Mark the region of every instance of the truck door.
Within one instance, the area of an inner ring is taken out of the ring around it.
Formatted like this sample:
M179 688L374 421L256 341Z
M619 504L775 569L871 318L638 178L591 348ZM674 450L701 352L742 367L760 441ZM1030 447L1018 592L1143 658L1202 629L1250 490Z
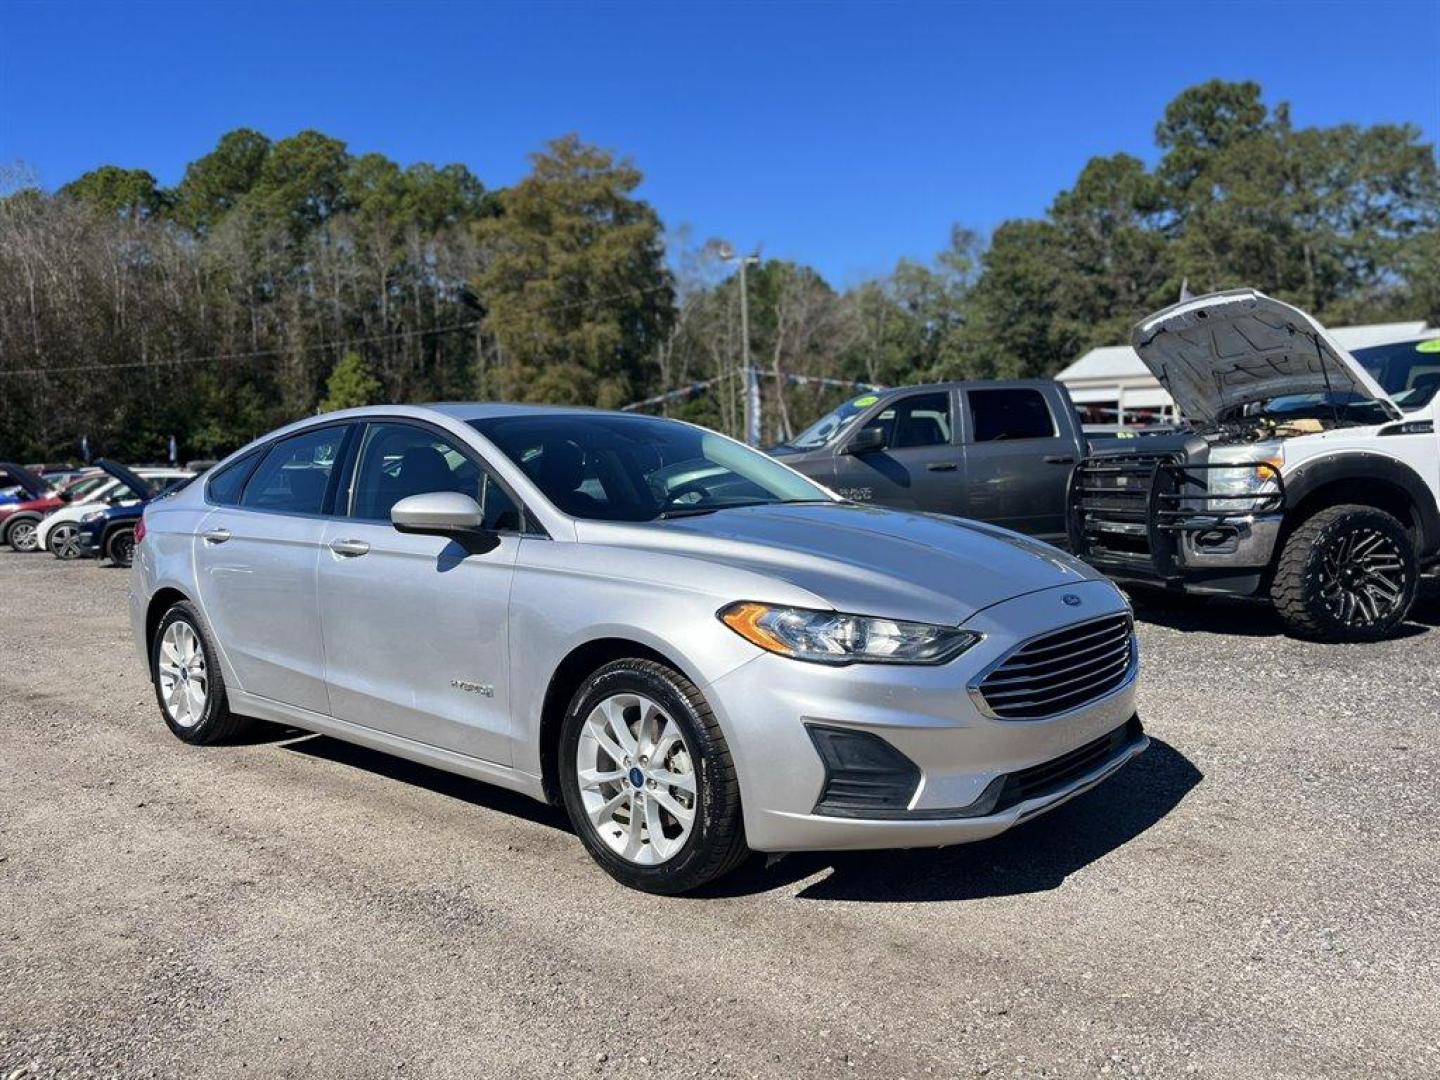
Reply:
M955 441L954 404L950 391L928 391L891 399L863 422L860 432L879 431L878 445L859 453L848 453L843 446L836 454L834 489L845 498L901 509L952 514L961 513L963 477L960 448Z
M1066 498L1068 479L1078 455L1072 423L1055 416L1044 392L1032 386L964 389L961 393L965 400L964 455L964 515L1029 534L1053 543L1064 543L1066 535Z

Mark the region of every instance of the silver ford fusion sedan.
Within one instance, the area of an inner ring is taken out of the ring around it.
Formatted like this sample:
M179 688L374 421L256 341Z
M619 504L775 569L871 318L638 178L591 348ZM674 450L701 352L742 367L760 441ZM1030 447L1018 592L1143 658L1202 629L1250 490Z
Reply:
M137 538L130 602L134 630L166 723L181 740L203 745L235 734L255 717L333 736L563 804L589 853L621 883L660 894L688 891L732 869L750 851L940 846L990 837L1097 784L1147 746L1133 703L1138 660L1129 607L1114 586L1057 549L975 522L851 505L767 456L701 428L668 420L587 410L462 404L376 407L328 414L278 430L220 463L202 481L147 507Z

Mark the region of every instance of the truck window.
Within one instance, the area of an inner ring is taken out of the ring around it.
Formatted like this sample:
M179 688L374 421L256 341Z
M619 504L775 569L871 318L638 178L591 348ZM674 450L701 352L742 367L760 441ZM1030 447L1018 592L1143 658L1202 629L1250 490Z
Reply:
M885 445L890 448L908 448L950 444L952 428L948 393L940 392L908 396L885 409L865 426L881 428L885 436Z
M980 442L1006 440L1051 438L1057 434L1054 421L1044 397L1038 390L1027 388L967 390L974 430L973 441Z

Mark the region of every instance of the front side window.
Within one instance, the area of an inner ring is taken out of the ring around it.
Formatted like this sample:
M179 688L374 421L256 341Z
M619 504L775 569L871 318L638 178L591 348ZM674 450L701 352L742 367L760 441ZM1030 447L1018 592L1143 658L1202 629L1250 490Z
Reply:
M490 474L446 438L426 429L403 423L375 423L368 427L354 479L351 516L359 519L388 522L393 504L408 496L438 492L457 492L471 496L483 509L485 527L494 531L513 532L521 530L521 515L515 502Z
M547 499L569 516L588 519L639 522L763 504L835 501L823 488L789 470L770 457L700 428L655 417L570 414L504 416L472 421L472 425L530 477Z
M827 444L857 416L868 408L876 404L879 399L878 395L867 393L845 402L809 426L784 445L801 450L817 449Z
M344 424L312 430L281 440L269 449L244 488L240 504L245 508L303 514L322 513L328 485L347 429Z
M974 428L973 439L977 443L991 441L1052 438L1057 434L1053 418L1044 397L1038 390L1026 388L967 390Z
M945 445L950 443L952 430L950 407L950 396L946 391L905 397L885 409L866 424L866 428L877 427L881 429L887 447L895 449Z

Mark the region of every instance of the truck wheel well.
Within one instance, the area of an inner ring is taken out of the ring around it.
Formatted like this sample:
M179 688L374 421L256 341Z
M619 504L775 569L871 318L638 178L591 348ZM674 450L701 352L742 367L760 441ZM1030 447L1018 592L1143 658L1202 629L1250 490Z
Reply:
M147 607L145 626L146 635L145 637L147 652L151 647L156 628L164 614L176 603L188 601L188 597L175 588L161 588L151 599Z
M540 748L543 789L547 800L554 805L561 805L562 799L559 783L559 750L560 734L566 711L575 693L588 676L605 664L617 659L634 658L648 659L673 667L673 663L657 651L636 641L622 638L602 638L582 644L570 652L558 665L547 688L542 707L540 734Z
M1277 554L1291 531L1318 511L1334 505L1351 504L1370 506L1390 514L1402 523L1412 535L1418 548L1422 539L1422 524L1413 499L1403 488L1382 479L1352 477L1329 482L1308 493L1293 510L1286 512L1286 526L1281 544L1277 544Z

